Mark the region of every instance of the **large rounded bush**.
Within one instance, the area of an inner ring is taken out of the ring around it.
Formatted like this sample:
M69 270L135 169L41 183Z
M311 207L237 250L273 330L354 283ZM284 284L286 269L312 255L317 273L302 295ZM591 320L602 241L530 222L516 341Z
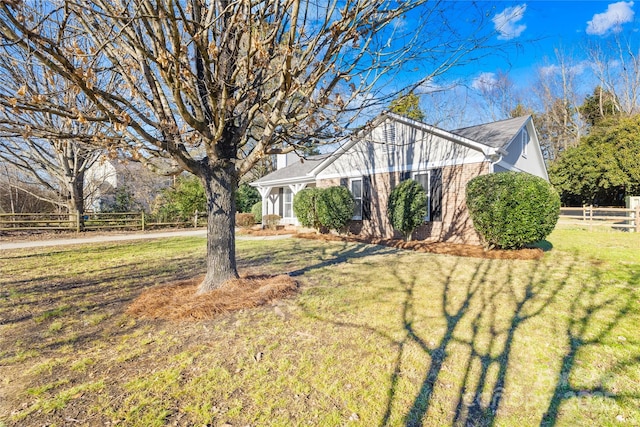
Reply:
M526 173L504 172L479 176L468 182L466 189L467 204L474 226L489 246L506 249L520 248L526 245L543 239L553 231L559 217L560 199L557 193L546 180Z
M416 228L423 224L427 213L427 196L425 191L419 183L413 180L407 180L402 182L391 191L388 201L387 215L394 229L399 230L403 235L406 240L410 240L411 235Z
M311 188L307 188L302 190L295 195L293 202L293 209L296 217L302 226L318 229L322 226L318 218L317 210L316 206L317 200L322 190L318 188L313 187Z
M317 198L316 205L316 209L319 221L321 225L329 229L341 232L346 228L353 216L355 202L347 187L337 186L322 189Z

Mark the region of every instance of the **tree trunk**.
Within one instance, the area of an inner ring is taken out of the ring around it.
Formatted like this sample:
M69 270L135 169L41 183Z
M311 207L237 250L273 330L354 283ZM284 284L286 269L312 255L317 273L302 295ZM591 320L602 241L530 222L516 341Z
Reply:
M84 231L84 174L82 173L73 178L68 187L69 196L67 205L70 219L72 215L77 215L81 231Z
M198 290L198 295L218 288L227 281L238 277L235 255L235 208L234 190L237 185L233 164L229 164L223 167L216 167L209 171L206 177L202 179L207 198L207 251L206 260L207 268L206 275Z

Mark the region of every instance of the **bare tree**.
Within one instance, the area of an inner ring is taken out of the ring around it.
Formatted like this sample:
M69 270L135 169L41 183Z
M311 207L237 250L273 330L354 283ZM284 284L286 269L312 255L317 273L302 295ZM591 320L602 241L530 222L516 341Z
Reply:
M584 126L578 113L578 107L580 103L576 81L581 72L584 65L573 60L559 49L555 49L556 63L550 65L538 68L538 80L534 89L540 104L536 110L541 111L536 116L536 125L540 135L542 149L547 159L552 160L556 158L559 153L569 147L577 145L583 133Z
M453 31L458 20L447 15L456 4L447 2L368 0L314 2L299 0L182 0L124 0L60 1L43 5L5 0L0 8L0 34L5 44L27 53L78 89L97 110L82 120L107 123L123 134L129 153L145 157L157 155L173 158L180 167L198 176L205 186L208 202L207 272L199 292L212 289L237 276L234 237L234 196L240 178L264 157L306 146L310 140L323 140L342 134L346 125L357 123L359 112L389 100L396 94L388 90L390 72L398 72L405 64L422 65L424 79L445 71L466 54L477 50L480 40L488 38L486 14L480 10L476 21L466 20L477 24L483 34ZM75 115L62 105L48 107L79 122L80 114ZM23 97L17 97L16 108L39 108ZM107 89L104 82L118 82L116 89ZM412 10L415 16L402 20Z
M615 95L612 100L616 103L617 110L629 116L640 113L640 50L635 50L630 40L617 33L613 39L608 39L606 43L601 41L589 45L587 49L590 64L599 82L599 87L601 91L607 92Z
M100 157L109 153L115 155L119 137L113 135L109 128L98 122L90 122L83 118L92 114L95 110L82 92L68 82L31 59L30 55L5 44L0 49L0 159L21 171L20 189L64 209L71 215L79 217L82 224L86 196L85 175ZM67 111L63 115L57 106L64 106ZM41 191L31 191L39 186Z
M521 101L514 84L508 73L501 71L494 73L486 73L481 75L473 82L472 87L480 96L480 101L478 109L487 113L492 121L496 121L509 118L511 113Z

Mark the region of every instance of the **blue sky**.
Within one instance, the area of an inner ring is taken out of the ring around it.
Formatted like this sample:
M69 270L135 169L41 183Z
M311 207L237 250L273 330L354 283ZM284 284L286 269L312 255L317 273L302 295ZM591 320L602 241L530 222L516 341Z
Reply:
M606 43L617 36L624 36L633 43L636 54L640 43L640 1L544 1L530 0L526 1L499 1L491 3L477 3L485 8L489 26L496 32L488 42L501 47L486 54L482 58L452 70L433 81L435 87L460 84L472 89L492 79L500 72L508 74L516 89L526 94L535 82L539 71L543 66L552 73L557 64L554 49L561 49L580 69L577 77L579 88L585 96L597 84L591 72L586 52L586 45L596 43ZM478 121L468 117L472 115L468 110L463 113L467 118L461 125L473 124ZM456 1L456 7L464 3ZM469 5L473 2L463 2Z
M500 34L495 38L509 42L514 42L514 46L507 47L507 58L497 58L484 65L489 73L494 68L512 72L515 76L524 78L537 67L545 64L545 58L553 63L555 48L560 48L577 59L585 59L584 50L585 44L606 39L618 33L638 31L638 23L636 10L640 5L632 1L611 2L601 1L529 1L527 2L501 2L505 7L493 16L494 27Z

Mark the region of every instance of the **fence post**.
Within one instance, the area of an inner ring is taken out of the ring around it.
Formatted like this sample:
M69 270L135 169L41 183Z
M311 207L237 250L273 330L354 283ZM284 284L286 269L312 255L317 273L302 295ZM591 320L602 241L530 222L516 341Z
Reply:
M141 211L141 227L142 231L145 231L145 212L143 211Z
M593 229L593 205L589 205L589 231L592 231Z
M198 222L198 210L196 210L194 216L194 228L197 228Z
M637 205L635 208L635 231L636 233L640 233L640 205Z

